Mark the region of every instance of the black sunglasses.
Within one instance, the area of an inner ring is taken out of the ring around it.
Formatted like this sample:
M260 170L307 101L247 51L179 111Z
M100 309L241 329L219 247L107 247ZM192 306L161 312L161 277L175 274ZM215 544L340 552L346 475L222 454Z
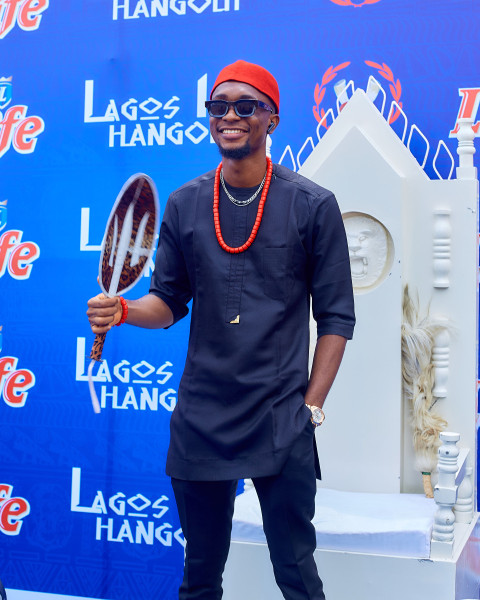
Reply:
M240 99L235 101L217 100L211 100L204 102L208 112L211 117L219 118L223 117L228 113L230 106L233 106L237 116L242 117L249 117L253 115L258 107L268 110L274 113L274 111L268 104L256 99Z

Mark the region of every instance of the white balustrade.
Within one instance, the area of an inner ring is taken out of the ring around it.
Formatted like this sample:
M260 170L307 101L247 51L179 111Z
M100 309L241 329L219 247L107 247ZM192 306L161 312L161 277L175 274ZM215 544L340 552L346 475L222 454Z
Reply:
M460 451L456 445L460 438L459 433L443 432L439 434L442 444L438 451L438 482L434 490L434 498L438 508L434 520L431 547L431 558L442 558L446 559L452 557L453 547L455 516L453 508L457 500L457 487L455 483L455 478L458 467L457 460Z
M454 508L455 514L456 522L461 523L470 523L472 519L474 510L474 497L473 474L473 467L467 466L465 471L465 475L458 488L457 501Z
M459 130L457 134L458 144L457 152L459 156L459 166L456 170L457 179L477 179L477 170L474 166L473 156L475 152L474 141L475 134L472 128L473 123L473 119L469 118L458 118Z
M448 288L450 285L449 275L451 266L451 233L450 210L446 209L439 209L434 212L433 235L433 263L434 281L433 283L435 288Z
M434 367L434 386L432 393L435 398L446 398L448 395L448 381L449 369L450 347L450 335L446 326L444 329L440 331L436 337L432 351L432 363Z

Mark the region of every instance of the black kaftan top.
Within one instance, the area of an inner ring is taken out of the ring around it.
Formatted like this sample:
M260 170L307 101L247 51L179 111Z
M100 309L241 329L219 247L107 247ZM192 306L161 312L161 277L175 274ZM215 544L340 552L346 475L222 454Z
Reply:
M193 298L190 334L186 364L179 388L177 405L171 417L171 437L167 460L167 474L177 478L191 480L218 480L272 475L280 471L294 442L309 420L310 412L303 403L308 381L309 319L310 298L319 336L332 333L351 339L355 321L348 249L340 211L332 193L282 166L274 165L271 184L258 234L252 246L241 254L232 255L223 250L216 239L213 217L214 170L199 177L172 193L165 209L150 292L163 299L170 308L176 321L188 314L187 303ZM256 215L259 198L247 206L235 206L221 190L219 211L223 238L229 246L240 246L249 237Z

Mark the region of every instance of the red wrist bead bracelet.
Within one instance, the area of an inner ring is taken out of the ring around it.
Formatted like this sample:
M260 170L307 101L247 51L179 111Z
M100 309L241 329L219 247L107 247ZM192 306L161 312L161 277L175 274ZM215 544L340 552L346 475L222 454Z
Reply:
M115 325L118 326L122 325L126 321L128 314L128 306L126 301L123 297L119 297L122 307L122 315L120 321Z

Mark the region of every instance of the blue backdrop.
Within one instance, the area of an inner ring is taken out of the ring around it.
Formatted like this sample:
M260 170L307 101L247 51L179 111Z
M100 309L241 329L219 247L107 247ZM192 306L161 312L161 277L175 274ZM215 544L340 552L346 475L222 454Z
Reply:
M478 39L479 14L473 0L320 0L261 2L241 0L0 0L0 377L2 444L0 479L0 577L8 588L111 599L175 598L183 565L183 541L170 485L164 471L169 425L185 357L189 318L163 333L121 327L108 334L102 364L94 379L103 410L99 416L93 413L85 380L92 337L85 315L87 299L99 292L96 282L101 239L112 205L125 180L134 172L146 172L157 184L162 214L170 191L220 162L216 146L211 142L203 103L219 69L240 58L264 65L277 76L281 92L281 125L273 134L272 159L297 170L310 148L301 149L310 135L315 141L318 122L336 103L335 84L345 79L364 89L372 74L387 91L387 105L394 99L432 144L425 169L433 178L432 157L441 138L455 155L456 141L449 138L459 113L476 115L480 91ZM146 293L149 279L145 276L129 298ZM443 176L450 168L445 151L437 167Z

